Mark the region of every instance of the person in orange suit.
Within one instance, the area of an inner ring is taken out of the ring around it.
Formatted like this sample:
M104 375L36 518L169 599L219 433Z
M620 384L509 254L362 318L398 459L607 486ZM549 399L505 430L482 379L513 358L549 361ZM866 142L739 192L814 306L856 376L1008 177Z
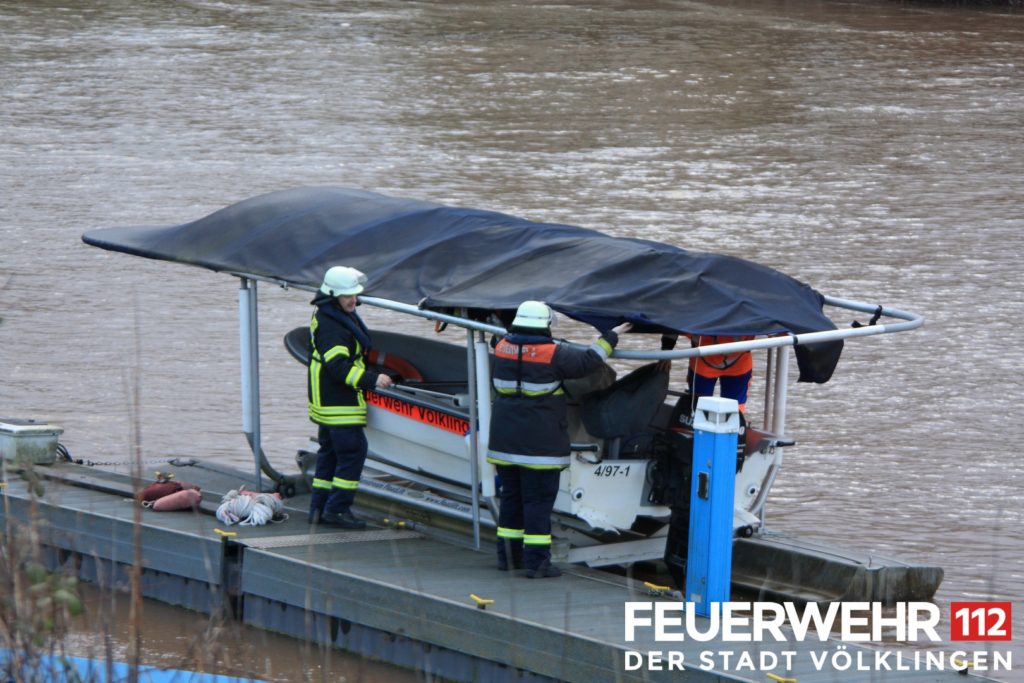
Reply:
M742 351L737 353L712 355L701 357L694 357L690 359L687 381L691 394L696 397L713 395L716 383L720 383L720 396L735 399L741 412L745 410L749 387L752 377L753 364L751 351ZM742 337L711 335L690 335L691 344L695 347L751 340L749 336Z

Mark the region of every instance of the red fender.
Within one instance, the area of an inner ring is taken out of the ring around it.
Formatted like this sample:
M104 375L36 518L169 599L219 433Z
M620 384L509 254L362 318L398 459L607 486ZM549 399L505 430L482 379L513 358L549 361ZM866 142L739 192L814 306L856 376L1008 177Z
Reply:
M140 502L152 502L161 498L177 492L184 488L180 482L174 481L158 481L148 485L144 488L136 493L136 499Z
M367 360L372 364L381 366L398 374L405 382L424 382L423 377L419 371L408 361L394 354L372 350L367 356Z
M151 504L154 511L168 511L192 509L198 507L202 499L201 492L197 489L182 489L182 490L160 498Z

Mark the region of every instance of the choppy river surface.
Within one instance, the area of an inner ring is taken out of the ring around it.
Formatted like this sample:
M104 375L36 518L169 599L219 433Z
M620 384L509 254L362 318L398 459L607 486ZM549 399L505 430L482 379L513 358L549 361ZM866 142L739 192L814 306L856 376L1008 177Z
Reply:
M240 426L236 280L209 272L105 252L81 244L81 232L98 226L181 223L257 193L301 185L341 185L488 209L746 257L790 273L825 293L921 312L929 321L920 331L848 343L835 378L825 386L792 386L788 428L799 444L790 450L767 513L772 527L945 567L939 605L955 600L1018 600L1024 593L1021 347L1013 328L1024 316L1024 192L1024 15L996 10L886 2L803 1L425 2L64 2L0 3L0 415L57 422L73 455L107 463L127 459L136 417L145 460L180 454L249 466ZM306 294L263 286L261 296L264 447L284 469L312 431L305 417L303 372L284 352L280 336L309 317ZM407 325L368 311L370 324ZM266 646L272 656L287 660L289 647ZM1017 668L1024 667L1024 649L1013 643ZM386 681L387 674L362 671L359 678ZM1014 631L1024 633L1020 602Z

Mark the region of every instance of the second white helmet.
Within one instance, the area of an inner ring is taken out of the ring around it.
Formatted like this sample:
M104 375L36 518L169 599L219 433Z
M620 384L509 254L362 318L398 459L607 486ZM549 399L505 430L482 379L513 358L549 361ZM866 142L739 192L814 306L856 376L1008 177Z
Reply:
M512 323L513 326L518 327L540 329L546 329L551 326L552 318L552 311L544 302L529 300L521 303L517 310L516 316Z
M319 291L332 297L356 295L364 291L364 286L367 280L366 275L357 269L344 266L333 266L326 273Z

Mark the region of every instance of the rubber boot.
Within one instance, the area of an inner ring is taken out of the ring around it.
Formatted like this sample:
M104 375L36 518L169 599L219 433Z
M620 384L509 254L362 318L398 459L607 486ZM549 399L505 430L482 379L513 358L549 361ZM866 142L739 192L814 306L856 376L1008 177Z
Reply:
M499 538L497 541L497 568L501 571L506 571L510 569L509 558L511 558L511 568L520 569L523 567L523 546L522 541Z
M523 572L523 576L530 579L541 578L554 578L562 576L562 571L555 566L551 564L549 560L545 560L536 569L528 569Z
M317 489L312 490L310 506L308 516L308 522L311 524L318 524L323 514L326 503L331 490Z
M324 512L321 516L321 522L322 524L349 530L364 530L367 526L366 522L360 520L353 515L351 511L347 510L338 513Z

